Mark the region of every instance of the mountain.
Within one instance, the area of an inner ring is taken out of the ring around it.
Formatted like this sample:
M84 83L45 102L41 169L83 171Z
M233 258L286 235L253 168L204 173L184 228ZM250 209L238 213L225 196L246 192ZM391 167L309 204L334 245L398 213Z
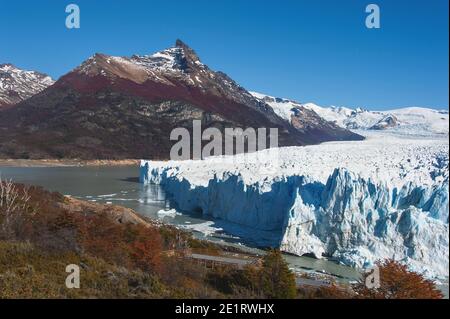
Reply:
M54 82L48 75L33 71L26 71L18 68L11 64L0 64L0 109L7 106L11 106L29 98L34 95L40 92L54 83Z
M325 120L347 129L372 130L391 130L399 133L420 135L441 134L448 135L449 131L449 111L437 110L427 108L413 107L397 109L386 111L371 111L360 108L353 109L345 107L325 107L319 106L313 103L301 103L288 99L278 98L255 92L250 93L260 100L265 102L271 106L276 114L289 121L295 113L295 109L307 109L313 111Z
M449 134L449 115L448 111L442 110L436 110L427 108L413 107L404 108L385 111L370 111L359 108L353 109L338 107L333 107L325 108L309 103L304 106L315 111L324 118L335 123L340 126L349 129L378 130L391 130L405 134L418 134L422 135L437 134Z
M178 39L174 47L150 55L123 57L96 54L54 83L51 87L14 107L2 112L0 116L0 157L17 158L62 158L107 159L137 158L168 159L171 147L176 142L169 139L172 129L183 126L192 132L192 119L202 120L202 128L216 127L222 130L227 127L279 128L279 145L284 146L315 144L329 140L362 139L362 137L323 120L315 113L305 109L291 124L276 114L269 105L257 99L224 73L213 71L201 61L194 51Z
M267 104L272 110L276 114L286 122L293 126L299 131L311 134L319 128L320 130L319 134L325 138L321 141L358 140L362 138L356 136L352 134L355 134L333 122L329 121L321 116L315 111L304 106L299 103L254 92L249 92L252 96L262 103Z

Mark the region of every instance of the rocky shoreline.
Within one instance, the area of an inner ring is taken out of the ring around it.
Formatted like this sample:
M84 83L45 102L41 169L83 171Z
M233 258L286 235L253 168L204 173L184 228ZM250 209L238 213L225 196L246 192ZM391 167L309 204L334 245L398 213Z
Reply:
M139 160L135 159L113 160L90 160L68 159L0 159L0 166L9 167L63 167L86 166L139 166Z

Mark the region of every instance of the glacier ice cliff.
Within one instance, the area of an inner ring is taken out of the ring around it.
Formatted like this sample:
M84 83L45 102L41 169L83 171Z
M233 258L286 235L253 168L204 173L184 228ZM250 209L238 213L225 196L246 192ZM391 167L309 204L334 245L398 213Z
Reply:
M283 251L298 255L311 254L318 258L327 257L350 266L362 268L370 266L379 259L391 258L407 263L410 268L423 273L429 277L448 276L449 268L449 200L448 177L432 185L420 186L408 181L401 187L396 187L364 178L343 168L335 169L324 184L306 175L293 175L247 184L239 173L227 172L216 174L204 185L194 184L179 174L177 167L154 165L148 161L142 161L140 177L142 183L159 183L171 197L180 210L200 212L205 215L261 230L275 231L280 233L280 240L271 244Z

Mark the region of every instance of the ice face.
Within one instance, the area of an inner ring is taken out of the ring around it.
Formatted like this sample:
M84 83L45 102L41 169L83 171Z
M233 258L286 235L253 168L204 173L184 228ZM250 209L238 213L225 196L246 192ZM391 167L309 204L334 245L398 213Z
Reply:
M201 212L206 215L262 230L280 230L282 234L282 241L271 243L284 251L298 255L313 254L320 259L324 254L346 264L357 267L366 267L372 265L376 260L390 258L410 263L417 269L439 275L448 275L448 180L429 189L409 183L399 190L361 178L345 169L336 169L325 184L310 179L304 176L292 176L272 182L269 190L258 182L252 185L244 184L241 176L229 173L220 178L216 176L208 182L208 186L193 185L186 179L178 179L177 173L169 177L166 170L152 169L148 162L144 162L141 177L143 181L160 183L182 210Z
M365 180L343 169L336 169L323 188L319 191L310 192L308 185L300 186L296 200L289 213L284 230L284 236L280 246L283 250L300 255L313 252L318 258L321 252L346 264L357 267L368 267L380 259L392 258L409 264L415 269L430 274L448 276L449 256L448 243L448 180L439 185L434 185L430 190L419 186L413 186L409 183L398 192L396 188L390 188L384 184L377 184L369 180Z

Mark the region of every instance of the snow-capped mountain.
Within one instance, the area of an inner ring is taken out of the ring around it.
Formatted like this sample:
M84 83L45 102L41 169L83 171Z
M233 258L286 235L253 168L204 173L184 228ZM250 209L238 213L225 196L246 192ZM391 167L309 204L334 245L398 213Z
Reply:
M333 122L342 127L350 129L378 129L389 129L397 131L398 133L411 134L449 134L449 112L431 109L427 108L413 107L404 108L385 111L370 111L359 108L353 110L348 108L336 107L324 108L308 102L305 107L310 108L327 120Z
M42 91L54 83L54 81L47 75L34 71L28 71L20 69L11 64L0 64L0 107L8 106L16 104L31 97L32 96Z
M389 110L387 111L371 111L360 108L353 109L345 107L324 107L311 103L301 103L288 99L278 98L255 92L251 92L256 98L269 104L278 115L289 121L297 109L305 108L313 111L324 119L344 128L354 130L382 130L389 129L404 134L417 134L421 135L438 134L449 134L449 112L425 108L413 107Z
M4 112L0 118L0 156L16 157L25 155L31 157L123 158L169 158L171 146L176 142L170 140L170 132L177 127L184 127L192 131L192 120L202 120L202 128L215 127L222 131L227 127L278 128L280 146L307 145L333 140L357 140L363 137L324 120L314 112L304 109L290 124L278 116L269 105L257 99L224 73L214 71L200 61L195 52L179 39L174 47L149 55L134 55L130 57L118 57L101 54L95 54L69 73L63 76L45 91ZM43 140L52 142L41 145Z
M104 76L113 81L120 79L126 79L139 84L143 84L149 81L160 85L177 86L181 83L190 87L198 88L201 92L232 100L238 103L251 106L256 109L267 108L266 105L256 102L251 94L222 72L218 72L212 71L209 67L202 63L196 53L188 46L180 40L177 40L175 46L153 54L147 55L134 55L130 58L126 57L118 57L101 54L97 54L87 60L79 67L75 69L75 73L86 75L90 77L100 76Z

